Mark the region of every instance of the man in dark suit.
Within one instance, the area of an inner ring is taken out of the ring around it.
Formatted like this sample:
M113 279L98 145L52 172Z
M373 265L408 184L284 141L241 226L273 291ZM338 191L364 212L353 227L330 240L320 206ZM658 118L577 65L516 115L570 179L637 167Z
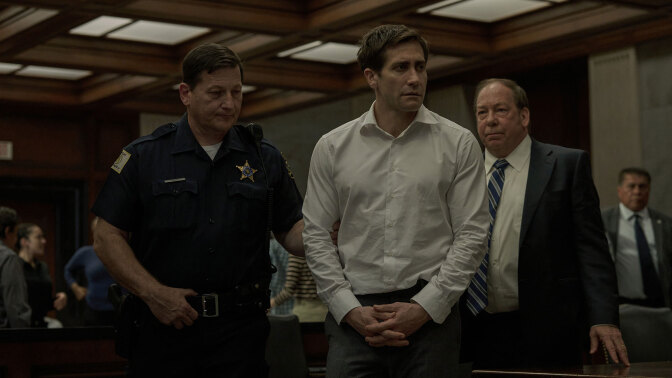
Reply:
M546 367L581 364L584 347L590 338L590 352L595 353L601 341L613 360L629 364L626 349L620 334L615 270L609 254L600 214L598 196L592 180L587 152L540 143L529 137L530 110L525 92L513 81L501 79L487 79L477 86L475 104L479 135L486 148L485 165L489 188L493 225L490 232L489 252L462 300L462 361L474 361L473 368Z
M615 262L620 302L652 307L670 307L672 286L672 218L647 207L651 180L650 175L646 170L639 168L625 168L619 174L618 196L620 205L604 210L602 215L610 244L610 251Z

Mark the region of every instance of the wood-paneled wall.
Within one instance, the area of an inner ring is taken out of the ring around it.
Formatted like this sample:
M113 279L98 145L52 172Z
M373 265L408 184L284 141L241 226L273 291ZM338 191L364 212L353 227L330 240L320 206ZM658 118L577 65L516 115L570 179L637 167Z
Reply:
M90 243L89 226L92 216L90 210L111 166L123 147L138 136L138 113L110 113L82 110L27 107L0 103L0 141L11 141L13 145L13 160L0 160L0 206L9 206L17 211L21 222L35 223L42 228L47 239L44 259L49 267L56 291L67 291L63 276L63 268L76 248ZM72 306L58 315L66 324L73 321ZM74 304L74 296L70 295L68 301Z

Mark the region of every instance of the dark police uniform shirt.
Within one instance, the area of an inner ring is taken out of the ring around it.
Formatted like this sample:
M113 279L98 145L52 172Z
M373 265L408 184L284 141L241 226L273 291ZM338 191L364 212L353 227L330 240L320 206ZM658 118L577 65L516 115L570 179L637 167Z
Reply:
M251 283L261 279L270 279L270 265L269 252L266 248L267 208L267 183L274 191L272 230L277 233L287 232L301 217L302 199L284 159L279 151L266 140L262 140L261 147L267 173L266 177L252 137L243 127L235 126L227 133L214 159L209 157L194 137L185 114L178 123L161 126L150 135L139 138L124 148L121 155L114 165L92 209L94 213L119 229L130 232L130 245L139 261L160 282L171 287L192 288L200 294L210 292L224 292L239 284Z

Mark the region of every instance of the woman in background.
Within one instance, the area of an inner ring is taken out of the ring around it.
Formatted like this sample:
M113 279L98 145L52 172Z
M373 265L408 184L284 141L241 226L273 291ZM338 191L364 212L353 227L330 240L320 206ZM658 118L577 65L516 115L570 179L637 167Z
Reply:
M53 309L60 310L66 307L67 303L67 295L63 292L58 292L54 298L52 294L53 287L48 268L45 262L37 260L36 257L44 256L45 251L46 239L41 228L35 224L29 223L22 223L17 226L17 238L16 247L19 256L24 262L23 267L28 289L28 301L32 311L31 327L47 327L47 313ZM55 320L54 324L61 324Z
M93 246L89 245L81 247L77 250L65 266L64 274L66 282L72 290L75 296L78 301L85 300L86 306L84 312L84 325L89 326L98 326L113 325L115 316L114 306L109 301L107 295L109 286L115 282L110 275L94 251ZM83 271L88 286L83 286L78 283L75 278L78 271ZM91 233L93 233L99 217L95 217L91 224Z
M300 322L323 322L328 311L327 307L318 297L314 280L304 258L295 256L290 254L286 275L285 286L281 292L271 299L271 306L272 308L281 304L290 298L294 298L294 305L292 311L298 317Z

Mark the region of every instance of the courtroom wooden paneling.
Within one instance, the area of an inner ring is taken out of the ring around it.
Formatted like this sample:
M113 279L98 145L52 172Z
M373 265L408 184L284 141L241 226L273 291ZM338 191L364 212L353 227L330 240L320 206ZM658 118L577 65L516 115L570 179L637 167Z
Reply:
M48 263L55 291L68 291L63 275L64 266L78 247L91 243L89 226L92 216L90 209L112 164L123 147L138 136L138 113L114 112L107 113L46 107L10 106L2 105L0 109L0 140L13 142L13 159L9 161L0 160L0 206L9 206L17 210L21 222L30 222L39 225L43 230L47 239L44 260ZM63 324L76 324L74 296L69 293L69 305L67 310L57 313Z
M13 142L14 159L10 161L0 161L0 177L8 177L55 178L59 179L72 178L87 180L97 171L104 174L118 155L121 148L138 136L138 113L113 113L61 110L49 108L15 107L3 105L0 114L0 140Z
M57 377L123 377L127 363L126 360L116 355L114 347L114 333L112 327L79 327L77 328L51 329L12 329L0 330L0 378ZM301 330L308 365L312 367L323 367L326 362L326 337L321 323L301 323Z

